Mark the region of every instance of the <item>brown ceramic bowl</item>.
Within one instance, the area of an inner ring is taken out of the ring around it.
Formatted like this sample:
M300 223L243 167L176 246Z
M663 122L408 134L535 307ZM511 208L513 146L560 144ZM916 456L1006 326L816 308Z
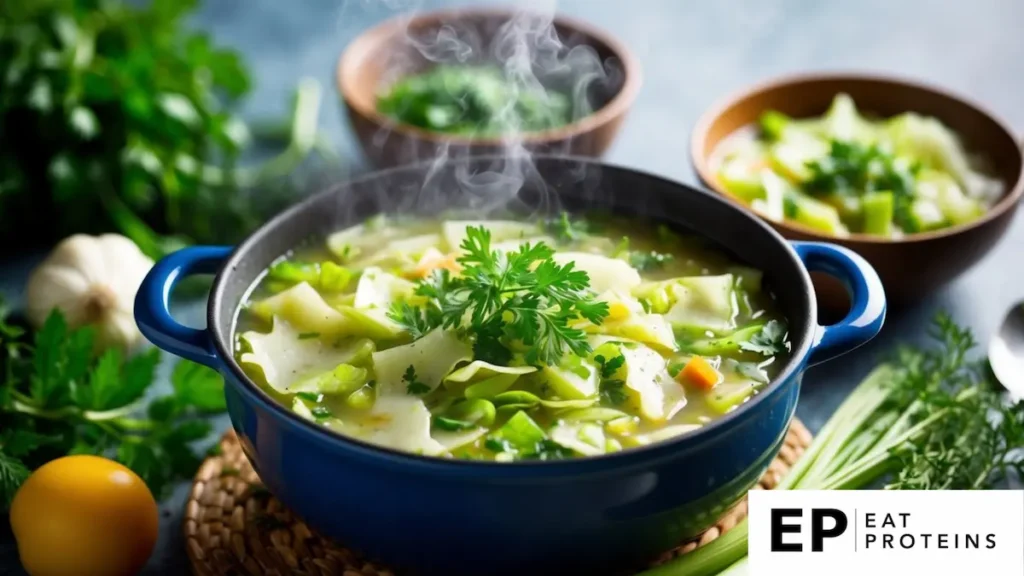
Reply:
M854 74L813 74L779 79L760 84L723 100L700 119L692 135L691 158L698 176L705 185L724 195L726 190L718 183L710 161L713 151L724 138L742 128L755 124L763 112L774 109L795 117L817 116L825 112L835 95L841 92L849 94L861 110L883 117L911 111L937 118L961 136L966 148L987 158L1006 189L1005 195L987 214L978 220L961 226L894 239L858 234L843 238L829 236L792 222L769 222L787 239L833 242L855 250L875 267L883 281L889 302L896 305L911 303L926 296L964 272L985 255L1005 233L1024 191L1024 162L1020 148L1007 124L980 105L940 88L888 77ZM842 286L815 278L821 303L831 310L844 309L846 298Z
M388 85L403 76L423 71L437 63L494 63L494 53L508 53L508 24L515 14L524 19L537 18L541 20L523 20L526 29L545 28L543 17L499 9L466 8L393 18L363 33L346 48L338 63L337 82L350 121L364 152L373 164L384 167L435 158L444 153L454 157L470 154L502 153L512 141L529 151L600 157L610 146L636 97L641 83L639 65L629 51L606 33L581 22L558 16L553 19L553 28L566 49L553 56L558 63L583 62L574 68L600 71L599 77L587 83L586 98L594 111L563 127L541 132L526 133L512 139L459 136L430 131L398 122L377 112L377 98ZM549 77L556 84L580 86L582 74L564 72L565 67L534 65L536 76L547 86ZM530 44L549 46L550 40L543 35L530 37ZM424 57L424 43L432 43L431 59ZM542 53L552 61L546 48L539 48Z

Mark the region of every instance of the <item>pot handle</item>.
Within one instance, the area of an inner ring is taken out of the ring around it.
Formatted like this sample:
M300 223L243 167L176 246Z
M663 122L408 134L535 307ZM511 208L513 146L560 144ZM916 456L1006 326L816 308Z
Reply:
M191 274L215 274L232 251L232 247L216 246L196 246L182 249L168 255L155 264L143 281L137 293L134 308L135 320L142 334L156 346L171 353L213 368L219 369L219 360L208 330L191 328L181 324L172 317L169 308L170 298L175 284Z
M883 324L886 313L886 300L881 280L872 266L858 254L846 248L832 244L815 242L792 242L795 251L808 270L822 272L837 278L846 286L851 298L851 310L844 319L833 325L825 326L819 325L812 346L809 361L810 366L822 363L852 350L864 344L877 335Z

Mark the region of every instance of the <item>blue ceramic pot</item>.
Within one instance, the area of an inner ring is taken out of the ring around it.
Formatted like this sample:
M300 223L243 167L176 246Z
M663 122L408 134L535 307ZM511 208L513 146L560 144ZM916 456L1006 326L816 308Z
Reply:
M863 344L879 331L885 315L885 297L877 275L863 259L846 249L822 243L789 243L756 218L715 195L643 173L577 159L541 157L528 169L493 158L478 158L443 166L412 166L376 173L311 198L278 216L237 247L192 247L168 256L153 268L138 293L135 312L141 331L159 347L224 373L229 414L247 455L270 491L317 530L406 574L603 574L643 566L659 553L709 527L754 484L778 452L796 407L803 371ZM245 376L233 356L236 313L251 286L272 261L298 245L386 210L429 215L456 207L493 210L497 204L516 212L556 206L572 211L597 210L636 215L701 234L742 261L765 271L765 281L788 319L794 354L777 379L746 404L695 433L659 444L599 457L565 461L498 463L446 460L400 453L341 436L298 417L272 399ZM190 274L217 274L209 304L207 329L198 330L179 325L167 312L173 285ZM853 310L838 324L820 327L809 270L821 271L841 279L850 289Z

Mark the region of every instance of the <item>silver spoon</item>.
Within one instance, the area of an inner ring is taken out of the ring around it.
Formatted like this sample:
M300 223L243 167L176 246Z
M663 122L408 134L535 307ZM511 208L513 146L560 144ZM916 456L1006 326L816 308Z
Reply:
M996 377L1015 399L1024 399L1024 302L1018 302L1011 307L997 332L990 341L988 356L991 367Z

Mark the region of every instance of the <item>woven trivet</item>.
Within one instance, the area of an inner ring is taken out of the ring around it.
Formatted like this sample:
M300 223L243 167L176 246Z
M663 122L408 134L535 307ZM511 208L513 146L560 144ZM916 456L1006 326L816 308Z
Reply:
M265 489L244 454L234 432L229 431L222 440L220 454L207 458L197 474L186 507L184 527L187 551L195 574L201 576L282 576L287 575L394 576L389 569L366 560L356 553L315 533L291 513ZM773 489L811 442L812 436L802 423L794 419L781 451L754 489ZM748 512L745 498L700 537L664 554L653 563L660 563L710 542L735 526Z

